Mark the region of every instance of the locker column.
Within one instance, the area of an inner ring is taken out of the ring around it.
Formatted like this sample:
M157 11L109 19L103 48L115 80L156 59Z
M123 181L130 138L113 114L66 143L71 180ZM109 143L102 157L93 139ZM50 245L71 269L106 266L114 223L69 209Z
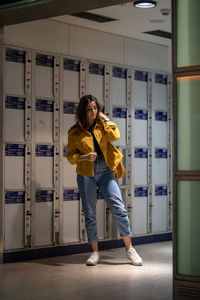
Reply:
M132 69L127 69L127 75L126 86L127 84L126 93L127 114L127 126L126 130L127 132L127 136L126 134L127 142L126 140L127 145L125 153L125 166L126 170L125 183L126 187L125 200L127 212L129 217L131 229L132 227L132 201L132 169L132 140L132 113L133 109L132 104Z
M3 170L3 57L4 53L3 48L3 27L0 26L0 170ZM0 263L4 262L3 261L3 210L4 212L3 205L3 198L4 200L3 191L3 172L0 172Z
M151 131L151 85L151 75L149 72L140 70L133 70L133 87L132 91L133 95L133 104L134 108L133 123L133 133L132 146L134 150L133 153L132 181L134 189L133 199L134 203L132 214L133 218L133 230L135 235L140 235L146 234L150 232L150 228L149 221L150 221L148 204L150 203L151 189L149 192L149 188L151 181L151 155L150 157L151 149L151 138L152 140ZM141 214L143 217L141 220Z
M31 247L31 229L32 213L32 209L31 202L33 198L32 189L32 155L33 151L32 146L32 52L26 52L25 61L25 94L26 98L25 105L25 140L26 144L25 153L25 211L24 209L25 217L25 247Z
M54 187L53 213L54 211L53 219L53 243L55 244L59 244L60 240L60 225L61 201L60 178L60 173L61 153L62 153L60 141L60 125L61 121L60 104L60 58L56 56L54 58L54 84L53 89L54 97L53 128L54 151L54 169L53 167L54 173L53 175L54 177L53 181Z
M148 134L147 138L148 152L148 158L147 175L148 195L148 233L151 233L152 231L152 188L153 190L152 183L152 73L148 71L147 93L147 97L148 115L148 120L147 124L148 128L147 130Z
M172 229L172 87L171 78L169 75L167 78L167 98L168 118L168 130L167 140L168 154L168 227L168 231L171 231Z

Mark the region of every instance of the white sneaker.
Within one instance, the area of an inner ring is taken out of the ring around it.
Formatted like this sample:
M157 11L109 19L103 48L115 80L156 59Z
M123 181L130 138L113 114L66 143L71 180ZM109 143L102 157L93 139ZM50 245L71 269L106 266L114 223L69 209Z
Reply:
M86 263L86 264L90 266L94 266L98 263L99 257L99 253L96 251L92 252L92 253L88 259Z
M143 261L141 257L138 254L135 249L136 248L131 247L133 248L128 249L127 252L127 258L130 260L133 265L139 266L143 265Z

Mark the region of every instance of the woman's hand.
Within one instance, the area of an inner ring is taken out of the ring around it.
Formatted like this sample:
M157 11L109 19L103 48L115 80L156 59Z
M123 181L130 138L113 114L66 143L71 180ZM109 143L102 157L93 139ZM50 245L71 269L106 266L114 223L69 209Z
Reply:
M109 121L109 119L106 115L101 112L99 112L99 117L104 121Z
M96 152L91 152L85 155L81 155L78 160L77 162L80 162L86 160L93 162L96 160L97 154Z
M94 161L95 161L97 157L97 153L95 152L90 152L88 155L88 160L93 162Z

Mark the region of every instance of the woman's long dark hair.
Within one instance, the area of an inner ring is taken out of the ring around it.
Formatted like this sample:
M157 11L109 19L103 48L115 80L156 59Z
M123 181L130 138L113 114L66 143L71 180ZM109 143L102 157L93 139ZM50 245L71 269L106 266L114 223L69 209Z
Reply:
M96 119L98 120L100 119L98 114L101 110L101 109L100 105L95 97L91 95L86 95L81 98L76 111L76 120L78 124L80 122L82 127L85 129L89 128L88 127L88 124L86 114L86 109L88 104L93 101L96 103L97 109L98 111Z

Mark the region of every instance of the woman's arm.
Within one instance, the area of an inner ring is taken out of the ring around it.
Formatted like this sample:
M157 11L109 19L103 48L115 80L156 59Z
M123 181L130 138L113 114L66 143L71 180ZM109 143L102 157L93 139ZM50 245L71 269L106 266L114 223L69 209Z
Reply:
M69 131L68 136L67 153L67 159L73 166L73 164L77 164L78 160L80 156L80 152L75 146L75 144L73 140L73 133L72 135Z
M69 131L68 137L67 152L67 160L72 164L76 164L82 161L83 161L87 160L92 162L95 161L96 157L97 157L97 153L95 152L89 152L91 153L81 155L79 150L75 147L75 144L73 138L73 133L72 135Z
M93 161L92 162L96 160L97 154L96 152L90 152L90 153L83 155L79 156L78 161L76 162L80 162L85 160L89 161Z
M108 117L101 112L99 112L99 116L102 122L102 124L104 128L104 135L107 140L108 141L113 142L117 141L120 137L120 132L116 124L108 119Z

